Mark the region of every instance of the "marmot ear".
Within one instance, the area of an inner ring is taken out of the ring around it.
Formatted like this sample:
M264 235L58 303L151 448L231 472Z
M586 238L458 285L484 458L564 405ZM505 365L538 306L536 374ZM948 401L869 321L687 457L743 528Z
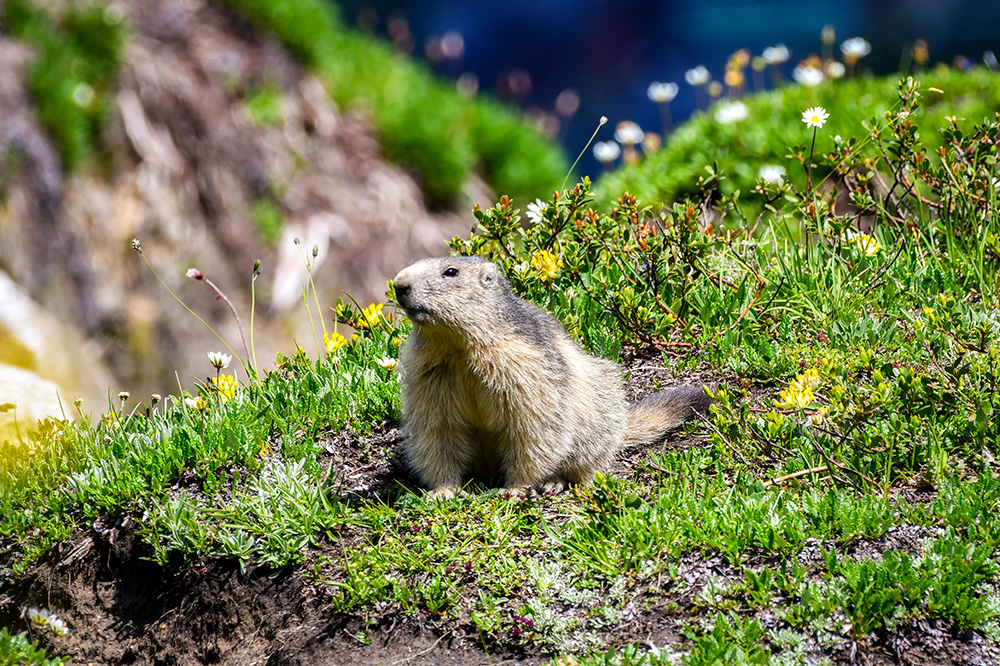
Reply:
M483 266L483 270L480 279L480 283L483 288L491 288L496 283L499 278L499 273L495 264L490 263Z

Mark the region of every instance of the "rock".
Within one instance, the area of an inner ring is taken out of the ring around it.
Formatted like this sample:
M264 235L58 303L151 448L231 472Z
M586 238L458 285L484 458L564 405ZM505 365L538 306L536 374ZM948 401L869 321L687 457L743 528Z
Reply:
M15 415L20 428L33 427L35 419L47 417L72 418L78 416L72 402L79 395L91 410L104 411L107 405L109 387L113 381L111 373L102 361L100 346L86 340L80 330L71 322L62 321L35 302L5 273L0 270L0 404L12 403L17 405L17 410L0 414L0 424L13 425ZM13 432L0 426L0 440Z
M64 418L63 411L65 407L73 409L72 404L67 405L65 400L60 404L61 389L54 383L44 379L32 372L8 365L0 364L0 442L10 440L15 442L24 437L29 429L33 428L38 421L47 417Z

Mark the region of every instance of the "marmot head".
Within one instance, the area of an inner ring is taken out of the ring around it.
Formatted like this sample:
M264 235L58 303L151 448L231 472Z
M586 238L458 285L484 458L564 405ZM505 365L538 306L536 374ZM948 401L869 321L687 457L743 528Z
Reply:
M510 287L495 265L479 257L442 257L422 260L400 271L393 280L397 302L416 326L424 327L441 327L458 332L466 331L472 332L497 316L498 304L505 300Z

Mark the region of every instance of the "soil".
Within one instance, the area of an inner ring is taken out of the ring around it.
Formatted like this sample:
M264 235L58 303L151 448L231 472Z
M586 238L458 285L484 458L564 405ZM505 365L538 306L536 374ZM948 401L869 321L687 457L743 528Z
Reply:
M18 632L26 627L24 608L44 606L64 619L73 631L58 642L58 654L70 654L74 664L236 665L391 664L534 665L553 657L539 650L514 648L480 637L469 617L446 621L424 613L398 614L388 608L372 608L366 616L340 615L331 610L329 589L309 576L320 556L350 543L350 535L311 554L304 563L281 570L258 567L241 572L236 562L208 557L186 562L179 558L162 566L151 562L136 519L126 516L104 516L49 552L20 577L0 567L0 624ZM976 633L958 634L933 622L917 622L867 637L863 643L852 642L847 633L804 647L804 664L826 657L838 666L904 664L908 666L983 666L1000 663L1000 654ZM743 577L722 559L692 552L678 562L679 584L649 596L643 610L623 619L603 637L610 644L638 643L682 653L690 647L679 629L695 617L692 602L710 580L726 586ZM418 489L419 483L398 463L399 455L372 455L372 451L396 452L404 436L398 425L389 421L362 439L348 432L331 433L319 442L336 469L342 469L340 493L345 501L392 501L407 489ZM730 382L735 380L692 371L679 379L665 369L659 353L629 359L628 366L633 398L671 384ZM900 525L877 539L857 541L844 549L847 555L878 558L886 550L916 553L921 540L932 534L926 529ZM643 475L649 450L626 450L618 458L612 473L619 476ZM706 445L706 436L680 432L664 442L667 451ZM932 498L931 490L910 488L908 500ZM773 610L756 615L766 627L779 623ZM0 563L10 555L0 538ZM750 399L767 392L767 387L754 387ZM760 558L750 566L777 563Z

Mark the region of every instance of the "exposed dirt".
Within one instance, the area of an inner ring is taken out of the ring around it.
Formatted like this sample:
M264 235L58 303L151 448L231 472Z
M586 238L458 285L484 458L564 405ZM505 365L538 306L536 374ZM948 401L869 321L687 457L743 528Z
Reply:
M21 577L0 570L0 625L19 631L25 627L24 608L45 607L62 617L73 630L56 644L56 652L71 655L76 664L272 664L493 664L539 664L551 656L539 650L513 648L480 636L466 613L451 622L424 613L398 614L390 603L363 616L343 616L332 611L329 588L310 576L320 556L351 547L352 534L313 553L299 566L277 571L258 566L242 573L235 562L211 558L154 565L133 518L106 516L52 550ZM709 585L726 588L744 577L721 558L692 553L680 558L676 580L654 581L632 592L645 598L600 638L612 644L638 643L683 654L691 645L681 634L683 624L699 617L695 601ZM840 665L979 666L1000 663L999 653L975 633L960 635L932 622L916 622L853 643L848 632L803 646L802 663L812 664L823 656ZM343 501L377 500L392 503L402 493L419 485L400 463L399 448L404 435L395 423L386 423L364 438L343 431L319 440L334 468L341 470L339 492ZM633 397L670 384L740 380L692 372L678 379L665 369L658 354L628 361ZM915 554L931 530L900 525L877 539L856 541L844 550L852 556L878 558L886 549ZM628 450L619 455L612 473L625 478L649 474L648 450ZM672 450L705 445L704 435L670 437L663 447ZM823 544L815 543L804 550L799 560L821 568ZM778 626L778 616L772 610L755 613L765 627ZM778 561L755 557L749 564L777 566ZM933 492L923 488L909 494L926 500ZM0 538L0 563L10 557ZM179 478L178 487L198 484ZM754 396L767 390L763 386L750 392Z

